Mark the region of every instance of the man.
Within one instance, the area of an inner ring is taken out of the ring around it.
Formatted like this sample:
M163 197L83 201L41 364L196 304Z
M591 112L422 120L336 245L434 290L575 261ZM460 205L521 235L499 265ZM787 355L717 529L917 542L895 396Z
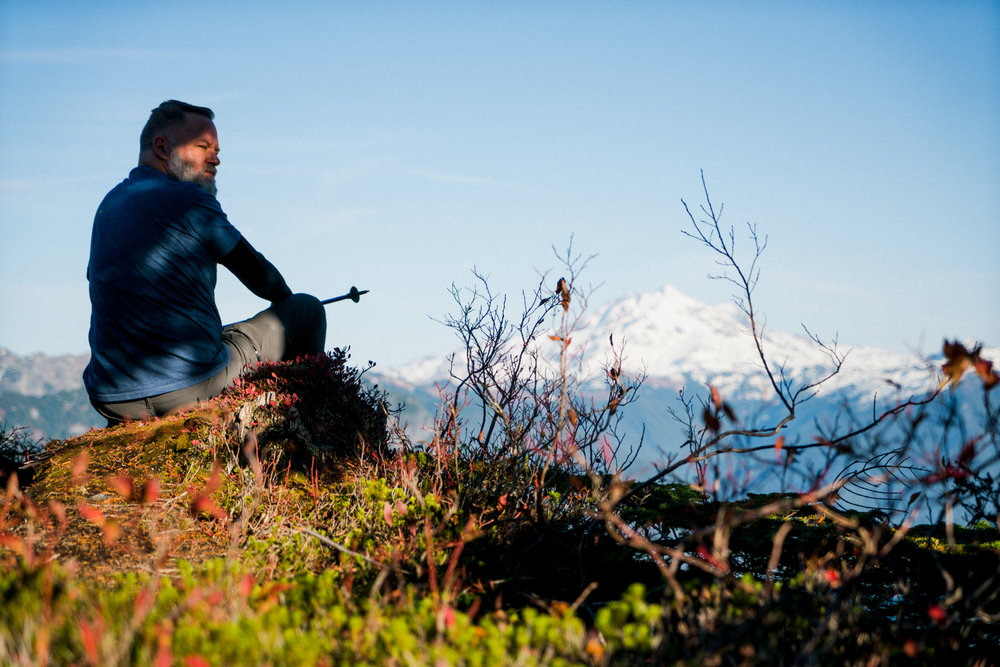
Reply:
M228 220L215 197L220 148L212 110L169 99L154 109L141 133L139 165L104 198L95 216L88 269L92 310L90 333L91 359L82 376L93 406L111 425L127 420L155 417L183 410L220 393L246 366L265 360L283 360L324 351L326 322L323 305L314 296L292 293L279 271L250 245ZM254 294L272 303L270 307L249 319L223 328L215 301L217 263L226 267Z

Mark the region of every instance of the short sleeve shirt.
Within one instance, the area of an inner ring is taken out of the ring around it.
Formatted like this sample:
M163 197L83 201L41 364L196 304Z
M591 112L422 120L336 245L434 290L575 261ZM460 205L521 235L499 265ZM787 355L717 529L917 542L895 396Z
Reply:
M221 338L222 325L215 300L217 263L236 246L242 235L231 224L215 198L195 184L179 181L153 168L142 166L132 169L127 179L108 193L94 217L88 273L92 310L90 332L91 360L83 376L90 397L103 402L128 401L182 389L207 379L227 366L230 353Z

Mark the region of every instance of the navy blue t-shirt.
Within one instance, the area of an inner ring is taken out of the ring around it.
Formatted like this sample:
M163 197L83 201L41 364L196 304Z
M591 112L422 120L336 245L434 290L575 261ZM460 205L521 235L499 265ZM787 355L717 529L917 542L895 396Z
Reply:
M95 215L88 272L92 310L90 332L91 360L82 377L90 397L103 402L120 402L161 394L194 385L214 375L229 363L229 351L221 339L221 321L214 296L218 261L235 248L242 235L230 224L217 199L193 183L179 181L153 168L141 166L132 170L127 179L108 193Z

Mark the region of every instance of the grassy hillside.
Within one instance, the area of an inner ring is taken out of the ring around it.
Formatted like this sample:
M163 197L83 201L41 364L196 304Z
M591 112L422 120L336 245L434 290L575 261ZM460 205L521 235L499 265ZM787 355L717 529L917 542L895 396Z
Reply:
M365 386L343 353L261 366L225 395L193 413L99 430L49 446L45 459L9 475L0 512L0 663L18 665L227 665L790 664L877 664L952 660L970 664L992 652L1000 639L1000 537L994 524L891 527L879 513L846 515L830 508L818 494L784 494L722 504L685 484L653 483L639 490L565 448L567 432L585 444L583 413L572 420L531 422L527 412L504 426L503 446L460 427L477 421L443 405L436 435L421 443L398 437L383 393Z

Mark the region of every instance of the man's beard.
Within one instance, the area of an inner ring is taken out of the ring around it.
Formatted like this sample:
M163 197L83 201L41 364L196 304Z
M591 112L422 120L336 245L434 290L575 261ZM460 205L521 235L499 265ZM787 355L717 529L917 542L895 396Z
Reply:
M217 193L217 187L214 179L199 171L198 168L185 161L174 151L168 157L167 165L171 172L178 180L194 183L214 197Z

